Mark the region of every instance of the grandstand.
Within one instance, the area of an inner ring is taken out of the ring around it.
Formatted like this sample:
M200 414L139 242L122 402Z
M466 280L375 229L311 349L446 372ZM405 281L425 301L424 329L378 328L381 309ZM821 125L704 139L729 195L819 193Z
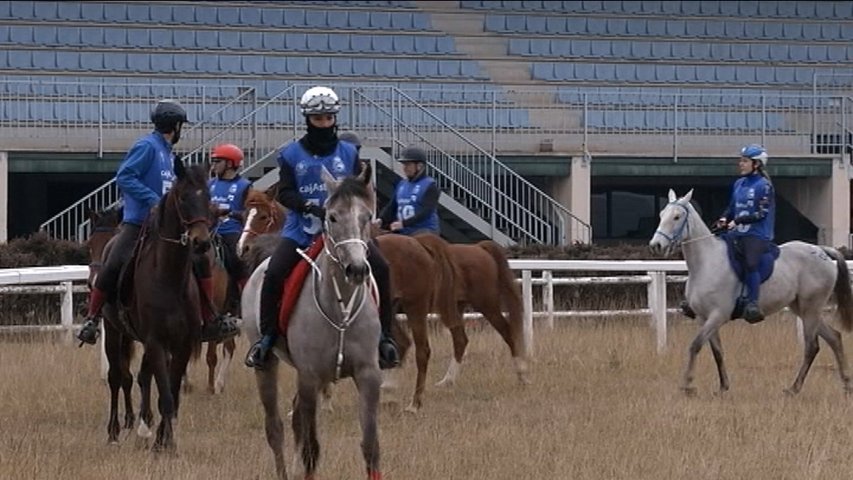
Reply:
M146 114L159 97L178 98L197 122L179 146L193 161L204 161L204 151L218 141L235 141L248 151L246 174L266 186L274 176L273 151L301 131L296 101L304 88L321 82L337 89L345 101L340 128L356 130L366 141L365 154L379 164L379 190L387 195L399 172L391 158L404 144L418 142L431 149L432 172L442 187L442 228L454 242L492 237L504 243L648 241L669 187L694 188L701 207L710 217L720 209L734 175L734 153L742 143L764 143L772 154L771 172L780 194L779 241L795 238L847 246L850 229L850 154L853 136L853 2L762 1L459 1L54 2L0 1L0 132L5 152L0 154L0 186L8 188L8 212L0 212L0 236L21 236L42 227L58 237L84 238L86 208L101 208L118 197L112 184L75 203L110 178L129 143L148 128Z

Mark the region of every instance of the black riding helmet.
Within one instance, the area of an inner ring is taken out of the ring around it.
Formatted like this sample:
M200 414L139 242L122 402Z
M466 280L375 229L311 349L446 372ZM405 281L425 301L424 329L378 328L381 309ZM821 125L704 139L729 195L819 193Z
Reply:
M154 125L156 130L162 133L166 133L174 131L178 123L188 123L187 112L175 100L161 100L151 112L151 120Z
M401 163L414 162L418 162L426 164L427 160L427 156L424 150L418 147L413 146L409 146L402 151L397 161Z

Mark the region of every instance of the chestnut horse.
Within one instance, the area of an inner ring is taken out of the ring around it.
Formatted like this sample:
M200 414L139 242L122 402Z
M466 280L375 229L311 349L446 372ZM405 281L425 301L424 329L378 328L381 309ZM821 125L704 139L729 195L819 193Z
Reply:
M117 410L118 390L131 375L129 367L132 353L132 341L143 343L144 352L138 377L142 401L140 407L140 434L146 436L154 418L151 409L151 378L157 382L159 399L158 404L161 420L157 429L154 450L175 449L172 421L178 415L180 388L190 357L198 354L200 347L201 322L198 287L192 271L192 256L210 248L209 217L210 202L206 171L200 166L186 167L179 159L175 161L176 182L151 215L134 249L134 255L121 274L116 295L104 305L105 331L104 341L109 363L110 411L107 429L110 442L117 443L120 430ZM112 247L108 244L105 255Z
M426 323L429 312L437 312L453 339L455 356L441 385L452 384L456 377L468 342L461 313L463 308L470 305L483 314L506 341L516 362L517 373L521 382L527 383L527 361L523 348L521 303L520 296L502 249L492 241L478 246L452 245L432 235L424 239L395 234L386 234L376 231L373 236L389 265L394 300L404 311L414 340L417 371L415 390L412 400L406 411L416 413L422 406L429 358L431 354ZM242 253L253 260L247 262L251 269L272 253L277 235L268 242L266 233L279 231L282 225L270 221L283 207L268 196L256 196L254 206L258 215L246 221L244 232ZM393 332L403 358L412 344L412 340L395 322ZM508 321L501 312L501 299L504 295L510 315ZM460 258L454 267L451 253L463 257L470 252L472 260ZM483 282L483 278L495 278L494 283ZM256 245L264 245L257 250Z

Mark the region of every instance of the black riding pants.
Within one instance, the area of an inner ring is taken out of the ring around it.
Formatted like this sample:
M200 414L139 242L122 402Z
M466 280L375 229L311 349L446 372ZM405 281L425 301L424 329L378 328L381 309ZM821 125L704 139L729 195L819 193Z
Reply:
M140 226L128 223L122 223L116 236L112 242L111 249L102 269L95 282L95 287L106 293L114 294L116 290L119 276L124 265L129 261L141 230Z
M247 277L243 263L240 259L237 250L237 244L241 235L240 231L235 233L220 234L224 244L224 259L223 259L226 270L233 279L237 280L242 279Z
M262 335L275 335L277 331L277 322L279 306L283 284L301 257L297 252L298 245L294 241L287 238L282 238L271 257L262 287L260 303L260 330ZM390 330L393 313L393 306L391 305L390 276L388 264L373 240L368 243L368 260L379 291L380 309L380 319L383 333L390 338Z

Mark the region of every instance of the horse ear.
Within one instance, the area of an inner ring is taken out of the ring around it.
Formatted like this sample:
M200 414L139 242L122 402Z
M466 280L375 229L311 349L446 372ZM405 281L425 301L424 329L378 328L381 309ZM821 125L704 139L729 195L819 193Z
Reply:
M372 174L372 168L370 162L366 161L361 161L361 171L357 178L366 185L370 185Z
M186 168L180 156L176 156L174 162L174 169L176 177L179 179L183 178L186 172Z
M339 183L325 167L324 165L321 170L321 178L325 184L327 189L328 194L331 195L338 187Z
M691 190L687 192L687 194L683 197L685 201L689 203L691 201L693 192L693 189L691 189Z
M677 196L673 189L669 189L668 196L668 200L669 202L673 202L677 200Z
M86 212L86 214L91 224L95 224L100 217L100 214L95 210L89 207L87 207Z
M264 192L268 200L272 202L276 200L278 196L279 188L280 186L278 182L277 182L271 186Z

